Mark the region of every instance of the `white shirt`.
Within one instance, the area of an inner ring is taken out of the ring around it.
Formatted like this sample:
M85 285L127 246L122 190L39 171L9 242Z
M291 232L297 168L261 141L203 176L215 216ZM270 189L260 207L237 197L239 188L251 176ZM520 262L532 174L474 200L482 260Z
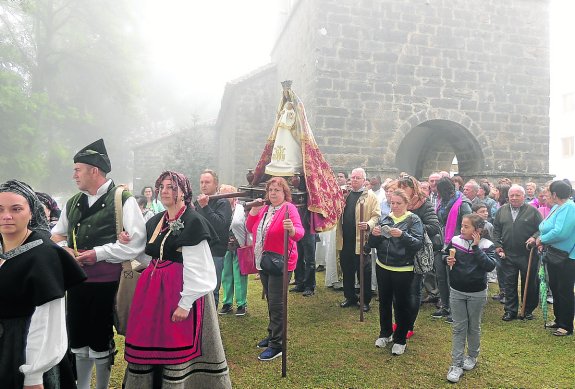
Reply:
M125 202L123 206L123 218L124 230L128 232L130 236L130 242L127 244L122 244L117 241L100 246L93 247L96 253L97 261L106 261L112 263L120 263L126 260L130 260L136 257L144 251L146 240L146 234L145 223L137 202L134 197L129 197ZM66 205L64 205L59 221L52 229L51 233L64 236L67 236L68 230L68 223ZM91 206L101 197L108 192L107 191L113 180L109 179L97 190L95 196L83 191L82 192L88 196L88 205Z
M48 302L38 307L37 306L32 316L26 343L25 357L25 364L21 365L19 369L24 375L24 385L29 386L43 384L43 374L59 363L62 359L67 351L68 343L65 315L65 297Z

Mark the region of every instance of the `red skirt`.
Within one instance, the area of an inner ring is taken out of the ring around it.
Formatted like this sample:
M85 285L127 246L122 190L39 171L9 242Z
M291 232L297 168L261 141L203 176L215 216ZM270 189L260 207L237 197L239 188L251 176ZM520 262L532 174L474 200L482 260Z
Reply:
M202 355L201 351L202 327L204 304L204 297L197 300L192 307L186 320L176 323L171 320L172 315L177 308L183 286L183 264L170 261L157 262L155 258L143 272L138 282L133 299L128 320L127 331L125 341L125 359L129 362L139 364L153 364L170 365L184 363Z

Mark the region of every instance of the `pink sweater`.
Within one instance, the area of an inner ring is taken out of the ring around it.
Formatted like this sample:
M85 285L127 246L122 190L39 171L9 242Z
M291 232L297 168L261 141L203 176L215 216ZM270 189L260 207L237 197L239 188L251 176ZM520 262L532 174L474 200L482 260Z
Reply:
M296 242L302 238L304 234L304 229L297 209L293 204L286 202L274 215L273 219L271 220L267 235L264 240L263 250L276 252L283 255L283 242L284 232L283 223L286 207L287 206L289 217L292 221L295 229L295 235L289 238L288 245L289 260L288 261L288 271L293 271L297 264L298 255ZM257 216L248 215L246 222L246 227L253 235L253 241L256 242L260 239L257 235L258 225L270 206L264 206L259 212Z

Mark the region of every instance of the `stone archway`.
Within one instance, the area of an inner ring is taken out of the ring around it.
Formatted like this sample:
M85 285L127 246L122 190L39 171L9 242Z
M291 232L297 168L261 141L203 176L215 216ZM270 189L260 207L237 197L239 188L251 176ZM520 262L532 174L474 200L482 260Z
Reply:
M456 111L440 110L428 110L414 115L405 122L396 134L400 138L395 160L398 171L405 171L419 178L426 178L432 171L450 170L453 159L456 155L459 165L459 174L465 177L472 177L489 168L489 156L491 152L490 148L486 147L487 143L479 129L470 118Z

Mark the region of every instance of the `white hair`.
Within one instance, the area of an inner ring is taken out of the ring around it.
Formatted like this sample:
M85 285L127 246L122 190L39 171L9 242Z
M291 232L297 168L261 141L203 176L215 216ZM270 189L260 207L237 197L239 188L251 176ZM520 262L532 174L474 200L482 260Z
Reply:
M358 168L356 168L352 170L351 174L353 174L355 172L359 172L362 176L363 179L366 179L366 173L364 169L360 167Z
M480 187L478 183L474 180L470 180L464 185L471 184L474 191L477 192L478 192L478 191Z
M510 190L518 190L524 195L526 194L525 190L522 186L517 184L514 184L509 188L508 193L512 191Z

